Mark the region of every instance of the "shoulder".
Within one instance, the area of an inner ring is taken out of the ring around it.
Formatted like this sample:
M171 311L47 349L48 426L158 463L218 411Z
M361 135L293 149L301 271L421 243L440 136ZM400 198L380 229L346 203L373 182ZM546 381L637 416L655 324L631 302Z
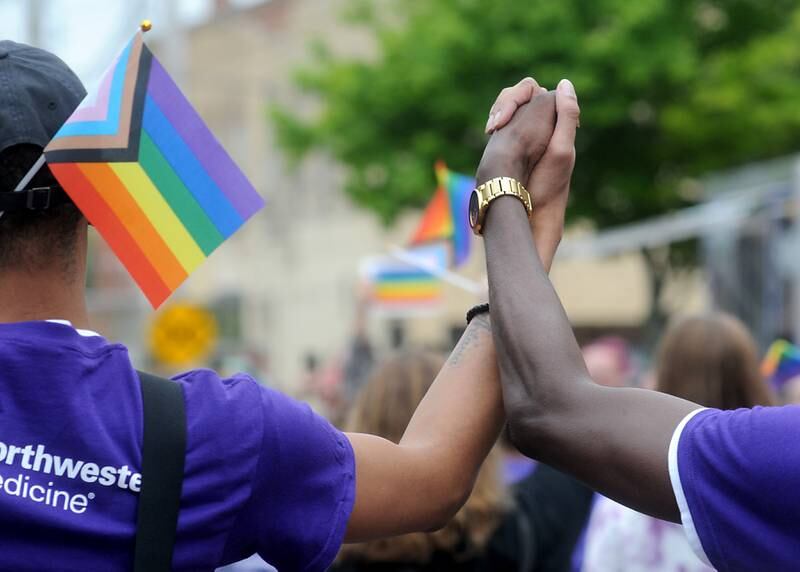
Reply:
M706 561L721 569L780 569L790 562L800 558L800 548L795 539L796 522L800 515L800 501L795 493L797 479L800 475L800 406L784 406L722 411L709 409L693 411L677 426L670 445L669 464L670 476L686 533L695 551ZM763 532L759 536L751 533L756 529Z
M191 401L193 405L210 408L212 403L224 406L237 406L243 398L254 397L258 391L258 384L250 375L239 373L229 378L223 378L215 371L208 369L196 369L178 375L172 378L182 386L187 404Z
M239 372L229 377L224 377L214 370L205 368L200 368L191 370L175 375L171 379L183 385L188 388L199 389L210 389L219 388L225 390L236 390L236 388L243 388L251 384L258 386L258 382L248 374Z
M677 427L671 440L669 455L671 477L679 480L682 476L675 471L690 473L704 470L705 465L729 461L741 463L740 474L747 474L782 471L785 466L800 467L800 442L796 437L800 428L800 405L779 407L759 407L726 411L711 409L699 409L687 415Z
M685 432L703 430L713 427L720 428L724 426L734 429L743 428L761 430L778 425L785 425L800 426L800 405L789 405L778 407L766 407L758 406L751 408L745 408L733 410L724 410L700 408L693 411L686 416L678 427L677 431Z
M326 570L334 558L342 543L355 498L355 460L353 450L346 436L305 404L273 391L265 390L262 394L264 424L261 459L257 470L251 507L253 514L260 514L260 536L257 540L260 554L279 569Z
M250 445L241 452L245 455L255 455L262 435L263 409L259 406L263 390L253 378L245 374L239 374L224 379L212 370L200 369L190 371L172 378L182 386L186 405L189 453L198 446L214 444L218 447L235 446L231 453L243 449L242 445Z
M189 446L187 464L194 458L193 468L187 467L187 476L192 469L205 472L202 482L214 491L226 488L232 493L225 495L225 504L232 509L224 555L226 561L238 559L256 550L265 560L280 569L324 570L329 566L341 544L354 500L355 461L352 449L345 435L316 413L306 404L258 383L250 376L242 374L223 379L210 370L196 370L175 378L184 388L189 429Z
M263 411L259 404L261 390L255 380L245 374L223 379L212 370L194 370L175 377L174 381L181 385L186 406L187 444L178 534L173 561L188 569L202 562L216 562L242 510L246 507L253 490L253 479L261 452L263 432Z
M279 472L288 463L293 471L302 470L304 463L319 470L322 459L335 465L346 466L352 461L352 454L346 437L326 420L314 412L309 405L270 388L261 385L249 375L240 373L225 379L212 370L194 370L175 377L174 380L182 385L185 396L190 449L212 444L233 463L231 456L239 456L243 464L254 469L257 463L270 472ZM268 455L268 460L260 458Z
M190 425L218 422L229 429L244 427L251 431L257 431L258 438L271 439L280 434L288 439L293 434L302 433L306 430L321 431L331 439L338 440L342 434L333 429L329 423L314 413L307 404L296 400L278 391L260 384L248 374L239 373L225 379L212 370L198 369L178 375L172 379L182 385L187 408L187 420Z
M333 559L341 542L354 498L354 458L346 437L303 403L262 385L244 373L224 379L212 370L194 370L173 378L182 386L185 398L188 430L185 478L182 496L182 522L185 535L204 540L176 547L176 558L188 564L198 559L196 554L204 550L219 551L219 540L224 542L223 561L239 560L257 550L265 559L281 569L324 570ZM193 555L181 553L184 548L193 550Z

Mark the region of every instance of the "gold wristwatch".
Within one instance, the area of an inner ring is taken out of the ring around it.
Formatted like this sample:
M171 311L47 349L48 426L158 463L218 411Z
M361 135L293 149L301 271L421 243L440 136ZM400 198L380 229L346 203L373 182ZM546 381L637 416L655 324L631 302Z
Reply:
M508 177L498 177L489 180L478 187L472 192L469 204L469 221L474 233L478 236L482 234L486 215L489 206L492 201L500 196L509 195L517 197L524 205L530 219L533 209L531 196L524 186L515 179Z

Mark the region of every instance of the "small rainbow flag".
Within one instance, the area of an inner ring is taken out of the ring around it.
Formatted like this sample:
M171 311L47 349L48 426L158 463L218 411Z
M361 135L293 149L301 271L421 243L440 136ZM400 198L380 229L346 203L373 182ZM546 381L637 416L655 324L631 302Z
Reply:
M262 207L264 202L145 44L141 32L137 32L105 74L96 90L87 96L45 149L45 157L52 172L75 203L108 243L153 305L157 307L218 247Z
M443 161L438 161L435 168L438 185L433 197L423 213L422 219L414 233L410 242L411 245L418 245L436 241L446 240L452 244L454 266L459 267L469 258L471 250L472 234L468 219L469 199L476 182L472 178L449 170Z
M404 250L404 258L411 258L418 263L413 264L393 256L381 256L368 259L362 267L362 276L370 286L371 300L374 308L384 313L405 314L416 311L430 311L441 301L443 292L443 283L433 272L446 270L448 254L447 247L443 244L433 244ZM431 268L432 273L424 269Z
M786 382L793 377L800 376L800 348L785 340L776 340L769 348L766 355L761 364L761 372L764 378L768 380L776 391L779 391Z

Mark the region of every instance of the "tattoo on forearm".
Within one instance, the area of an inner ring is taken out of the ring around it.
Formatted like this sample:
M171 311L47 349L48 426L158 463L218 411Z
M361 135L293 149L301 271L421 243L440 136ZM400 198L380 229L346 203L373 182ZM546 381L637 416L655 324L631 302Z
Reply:
M486 312L473 318L453 351L448 358L446 366L459 366L463 358L480 340L486 336L491 336L491 327L489 315Z

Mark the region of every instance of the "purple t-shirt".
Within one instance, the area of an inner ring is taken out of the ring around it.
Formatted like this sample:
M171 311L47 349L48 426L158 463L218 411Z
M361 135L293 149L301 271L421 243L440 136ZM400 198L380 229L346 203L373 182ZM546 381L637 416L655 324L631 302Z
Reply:
M723 411L707 409L693 412L676 429L669 450L670 474L687 536L698 554L720 571L765 570L794 570L800 561L800 405Z
M138 494L141 484L142 408L139 384L125 347L56 322L0 324L0 568L18 570L123 570L131 568ZM185 472L173 566L176 570L207 570L257 553L280 570L325 570L340 547L354 500L354 455L347 438L305 405L260 385L244 374L226 380L209 370L196 370L175 378L183 388L188 426Z

